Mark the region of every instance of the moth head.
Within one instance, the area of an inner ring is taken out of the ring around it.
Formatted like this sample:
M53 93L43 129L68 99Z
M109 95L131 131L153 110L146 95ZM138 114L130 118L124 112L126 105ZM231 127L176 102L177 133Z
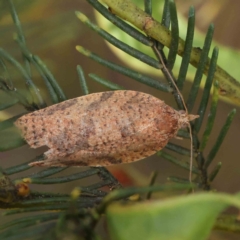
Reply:
M179 110L181 111L178 111L180 115L179 122L179 128L185 128L189 126L189 122L194 120L200 116L198 115L189 114L185 111L183 110Z

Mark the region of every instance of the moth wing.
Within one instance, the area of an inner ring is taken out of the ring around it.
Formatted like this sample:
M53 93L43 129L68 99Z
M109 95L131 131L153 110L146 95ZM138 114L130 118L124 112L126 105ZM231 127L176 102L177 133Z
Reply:
M129 139L122 140L124 141L115 142L115 145L119 147L111 149L100 148L96 151L84 150L80 150L69 154L65 154L54 149L50 149L45 153L46 159L43 161L34 162L29 165L33 166L58 166L62 167L67 166L106 166L116 164L133 162L147 157L152 155L163 148L166 144L168 139L159 141L158 139L141 143L138 141L129 145Z
M127 105L127 103L130 99L134 99L136 103L137 95L147 95L142 93L137 94L133 91L108 91L110 92L96 93L68 100L34 112L25 115L18 119L15 124L21 131L22 135L31 147L36 148L45 145L52 147L51 142L56 142L60 147L69 139L66 139L66 135L71 135L74 137L83 139L85 137L96 134L91 130L96 129L104 131L100 128L104 128L104 124L108 122L112 113L118 113L123 105ZM124 116L115 115L111 118L124 118ZM111 126L108 130L108 132L112 132ZM58 143L58 139L65 140ZM114 127L113 121L109 124ZM79 135L74 134L79 130ZM117 138L121 136L115 135ZM100 116L100 121L98 121Z

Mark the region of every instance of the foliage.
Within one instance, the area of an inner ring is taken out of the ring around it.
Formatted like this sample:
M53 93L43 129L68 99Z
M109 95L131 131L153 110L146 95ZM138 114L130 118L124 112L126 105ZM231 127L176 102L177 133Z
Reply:
M154 201L150 200L152 192L169 192L179 195L188 192L202 190L210 190L212 182L221 168L221 163L217 164L211 173L208 169L221 145L234 117L236 111L232 110L227 117L217 139L208 155L204 155L204 151L209 141L215 119L219 92L219 83L214 77L217 67L218 48L214 48L210 60L208 57L212 39L214 27L210 25L202 50L198 52L199 62L189 96L186 102L189 112L193 108L202 78L207 66L207 77L201 101L197 112L200 117L192 124L194 154L196 163L192 170L194 177L191 185L187 179L175 177L170 177L171 184L154 185L154 176L149 187L131 188L112 190L121 187L117 180L104 168L93 168L73 174L60 177L51 177L55 174L66 170L66 168L55 167L43 170L20 179L11 180L11 175L30 169L29 163L42 158L42 155L23 164L0 170L0 205L2 209L7 209L4 215L25 213L18 218L0 226L0 239L7 239L80 239L100 239L93 229L101 218L102 214L106 213L108 226L112 239L127 239L131 238L146 239L145 233L149 234L147 239L156 239L156 235L164 239L176 239L180 236L184 239L206 239L213 225L221 228L217 218L220 212L229 205L240 207L239 196L209 193L195 194L191 196L184 196L168 198L163 201ZM159 41L155 36L150 34L151 26L147 32L147 36L120 18L123 11L116 11L114 4L109 12L100 2L93 0L87 0L94 8L121 29L143 44L152 49L157 58L148 55L115 38L95 25L82 12L76 12L77 17L84 23L118 48L126 52L144 63L162 71L168 83L161 82L131 69L110 62L93 53L81 46L76 47L77 51L110 68L158 90L172 93L179 108L184 109L180 94L173 84L172 78L176 83L181 90L185 81L189 63L192 59L192 45L194 34L195 13L193 8L189 9L188 29L185 43L179 39L178 18L174 1L166 0L163 10L162 23L160 33L169 33L168 43ZM48 106L31 77L31 67L35 67L44 80L46 88L53 104L66 100L65 94L52 74L38 56L31 53L27 48L22 28L13 4L11 0L5 0L9 7L17 32L16 40L23 55L23 65L3 49L0 49L0 63L1 69L0 86L1 92L9 96L5 102L1 103L0 109L5 110L16 104L23 105L29 112ZM61 194L49 192L38 192L31 190L28 184L49 184L64 183L81 179L98 174L100 180L95 184L83 187L77 187L69 194ZM2 152L22 146L25 142L14 131L13 123L20 116L16 116L0 123L0 129L1 133L0 146ZM178 160L175 153L190 157L190 150L169 142L165 149L157 155L181 167L190 171L190 164ZM27 88L27 94L23 94L15 87L8 70L9 63L18 69L23 78ZM113 90L125 88L102 78L93 73L88 76ZM182 59L179 73L176 78L171 71L174 67L179 44L183 47L181 53ZM77 70L84 94L89 93L85 77L82 68L78 65ZM139 16L149 17L151 13L151 1L145 1L145 12L141 11ZM239 225L233 221L224 228L239 231ZM205 111L209 101L212 83L214 88L210 111ZM183 138L189 138L189 132L182 129L177 135ZM136 226L143 229L144 234L137 236ZM207 113L208 119L206 126L202 126L203 118ZM166 44L170 49L167 57L163 50ZM131 198L135 193L140 203L135 203ZM199 138L199 132L201 128L205 129L203 135ZM13 137L4 141L3 135ZM108 192L101 189L105 186L109 186ZM139 9L134 7L131 13L136 13ZM38 214L25 216L29 212ZM110 5L113 1L103 1ZM165 222L164 229L160 222ZM225 219L229 220L233 216L229 216Z

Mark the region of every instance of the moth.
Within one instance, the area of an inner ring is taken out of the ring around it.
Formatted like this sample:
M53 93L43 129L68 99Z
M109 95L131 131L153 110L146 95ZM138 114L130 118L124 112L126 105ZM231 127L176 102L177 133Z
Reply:
M163 148L171 138L175 137L179 129L188 126L190 122L199 116L193 115L189 115L183 111L177 111L172 108L159 99L151 95L136 91L124 90L95 93L68 100L34 112L24 115L17 120L15 124L21 131L23 137L32 148L37 148L42 146L46 146L50 149L44 153L44 160L30 163L31 166L105 166L115 164L134 162L152 155Z

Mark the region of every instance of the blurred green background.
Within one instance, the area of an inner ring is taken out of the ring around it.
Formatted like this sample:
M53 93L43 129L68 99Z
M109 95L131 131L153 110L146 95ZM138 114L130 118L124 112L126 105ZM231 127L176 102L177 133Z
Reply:
M124 65L126 64L117 58L98 35L80 22L73 12L79 10L85 14L95 23L93 8L85 1L67 0L34 0L30 1L20 0L14 1L25 34L27 45L30 51L41 58L47 65L58 81L68 98L73 98L82 95L76 70L77 64L81 65L86 75L92 72L123 86L127 89L132 89L150 93L160 98L170 105L175 107L173 95L162 93L114 72L79 54L75 49L75 45L81 45L110 61ZM240 8L240 2L224 0L175 0L180 14L187 16L189 6L193 4L196 8L196 23L198 30L205 32L212 21L215 25L215 32L214 39L218 42L239 51L240 45L238 29L240 22L240 16L237 12ZM222 162L223 166L212 186L219 191L234 192L239 191L240 170L239 151L240 136L239 127L240 114L239 110L212 167L218 162ZM189 173L157 157L153 156L140 162L108 168L113 171L120 168L124 168L129 179L125 184L146 184L151 172L157 169L159 173L157 181L163 183L169 175L174 175L187 177ZM0 46L21 61L21 55L18 46L13 40L15 29L10 14L3 1L0 1ZM17 149L0 153L0 164L4 168L25 162L42 153L44 149L32 150L27 145ZM216 121L211 139L214 143L221 127L224 123L226 116L234 106L220 100ZM81 182L72 182L62 185L50 185L38 187L38 190L67 192ZM8 111L0 112L0 121L25 111L21 106L14 106ZM95 92L107 90L106 88L88 78L88 84L91 92ZM43 94L45 90L43 82L37 72L33 70L33 79ZM17 87L23 87L19 74L13 68L11 74ZM186 99L191 84L187 82L183 93ZM227 239L224 234L216 233L217 239ZM23 172L18 176L23 176L38 169L32 169L27 172ZM183 146L189 147L189 141L182 141ZM79 171L71 167L68 173ZM179 139L172 142L179 144ZM225 69L229 72L237 70ZM232 59L232 61L239 61L239 59ZM193 112L197 111L197 105ZM188 157L183 160L189 161ZM206 153L210 148L206 148ZM221 57L221 49L219 59Z

